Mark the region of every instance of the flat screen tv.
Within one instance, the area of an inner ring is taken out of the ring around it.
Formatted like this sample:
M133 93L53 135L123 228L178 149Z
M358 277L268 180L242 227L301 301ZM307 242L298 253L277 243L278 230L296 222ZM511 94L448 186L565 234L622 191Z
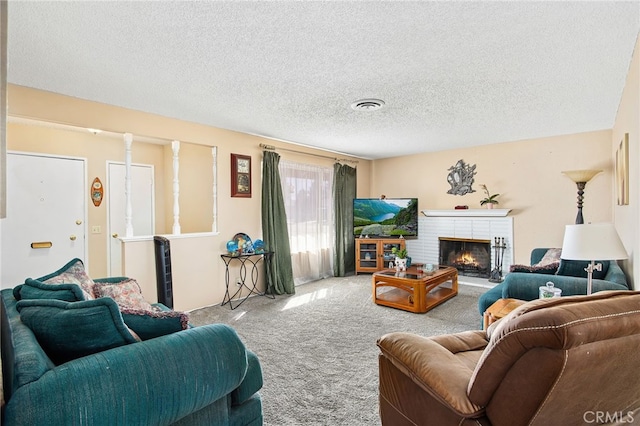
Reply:
M353 213L354 235L358 236L381 237L418 237L418 202L417 198L387 198L383 199L373 198L359 198L353 200Z

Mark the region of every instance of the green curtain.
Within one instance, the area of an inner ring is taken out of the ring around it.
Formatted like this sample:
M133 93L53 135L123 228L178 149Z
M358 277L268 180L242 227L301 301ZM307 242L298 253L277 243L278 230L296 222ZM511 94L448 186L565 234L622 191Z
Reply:
M282 191L281 181L278 166L280 159L280 155L270 151L264 151L263 158L262 191L262 223L263 237L266 251L270 251L275 253L271 258L269 262L265 262L265 270L267 289L268 294L295 294L295 288L292 269L291 254L284 201Z
M334 166L333 199L334 197L335 227L335 233L334 276L345 276L346 274L355 272L355 242L353 232L353 200L356 196L357 183L356 178L356 169L348 166L337 163Z

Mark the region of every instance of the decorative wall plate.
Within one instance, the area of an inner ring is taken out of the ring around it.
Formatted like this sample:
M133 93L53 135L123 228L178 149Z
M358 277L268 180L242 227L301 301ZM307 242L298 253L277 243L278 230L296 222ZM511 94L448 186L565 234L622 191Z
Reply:
M238 249L240 249L242 253L253 253L254 250L251 238L247 234L243 233L237 233L233 238L237 245Z

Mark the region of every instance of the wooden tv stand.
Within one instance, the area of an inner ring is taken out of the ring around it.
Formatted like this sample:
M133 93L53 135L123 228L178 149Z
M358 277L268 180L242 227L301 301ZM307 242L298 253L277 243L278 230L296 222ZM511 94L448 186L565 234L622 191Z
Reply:
M394 261L396 256L392 254L392 248L401 249L406 248L406 240L401 238L355 238L355 247L356 263L355 270L356 274L361 273L374 273L389 268L389 263Z

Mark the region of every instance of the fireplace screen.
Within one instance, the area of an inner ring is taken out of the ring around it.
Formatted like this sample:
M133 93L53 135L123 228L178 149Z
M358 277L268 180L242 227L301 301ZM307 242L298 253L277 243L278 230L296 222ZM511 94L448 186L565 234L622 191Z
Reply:
M446 238L439 237L439 247L440 265L455 267L460 275L485 278L489 278L491 270L491 244L490 240Z

